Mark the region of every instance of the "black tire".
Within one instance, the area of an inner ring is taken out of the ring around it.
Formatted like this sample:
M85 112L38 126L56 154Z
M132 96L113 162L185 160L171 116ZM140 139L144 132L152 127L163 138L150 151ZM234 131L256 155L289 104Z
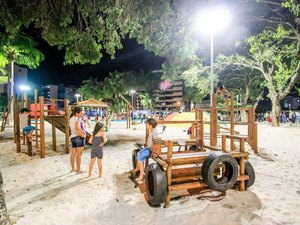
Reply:
M246 180L245 183L246 188L248 188L252 186L254 184L255 180L255 172L253 167L251 163L247 160L245 160L245 175L249 176L249 180ZM237 161L239 165L240 163L240 158L236 158L236 162Z
M204 181L210 188L219 191L225 191L233 187L236 182L238 175L238 164L236 160L231 156L229 155L225 155L221 153L213 153L208 156L208 157L203 163L201 171L201 174ZM225 170L222 174L221 177L215 177L214 172L217 167L219 163L222 163Z
M132 156L132 163L133 169L135 169L137 165L137 160L138 154L140 150L141 149L135 149L134 151L133 149Z
M149 165L146 169L145 175L145 179L146 191L148 199L148 202L150 206L155 206L159 205L164 202L165 202L167 194L167 179L165 171L163 171L157 163L154 163Z

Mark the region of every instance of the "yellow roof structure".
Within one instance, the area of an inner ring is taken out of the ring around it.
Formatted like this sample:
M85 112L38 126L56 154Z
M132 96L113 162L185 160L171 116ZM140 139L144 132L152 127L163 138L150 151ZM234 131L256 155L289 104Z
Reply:
M87 99L89 100L82 101L77 103L77 106L88 107L96 107L107 108L108 106L109 105L105 102L100 101L93 99Z

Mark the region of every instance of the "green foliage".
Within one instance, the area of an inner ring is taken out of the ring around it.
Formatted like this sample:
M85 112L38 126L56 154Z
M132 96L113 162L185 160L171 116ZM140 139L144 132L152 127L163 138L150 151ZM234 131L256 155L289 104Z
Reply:
M25 65L32 69L38 67L40 63L40 62L44 60L44 55L40 51L36 49L36 45L32 38L31 38L26 35L22 33L18 33L15 35L9 35L4 33L0 33L0 55L5 58L4 63L6 64L8 60L10 60L14 61L18 64L21 65Z
M206 67L199 63L201 62L195 62L194 65L187 70L182 73L182 76L184 80L185 88L185 99L196 103L200 103L203 99L210 91L210 72L209 67ZM216 78L215 76L214 79Z
M91 99L101 100L103 97L103 91L102 93L103 84L100 82L98 82L97 78L93 78L91 76L89 80L83 80L83 84L79 89L79 91L82 95L84 99L84 100Z
M152 89L150 90L149 90L140 94L139 96L141 97L141 102L143 106L145 109L149 109L153 110L155 108L156 104L156 94L154 90Z
M125 109L126 105L123 99L122 98L126 91L125 83L124 78L124 74L117 71L116 71L112 73L109 73L109 77L106 77L104 81L103 92L104 97L110 100L111 104L110 109L114 112L119 112Z

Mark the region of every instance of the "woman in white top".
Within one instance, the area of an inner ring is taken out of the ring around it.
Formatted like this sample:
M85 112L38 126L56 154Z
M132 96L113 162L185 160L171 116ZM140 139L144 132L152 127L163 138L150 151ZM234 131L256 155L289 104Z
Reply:
M81 159L82 153L85 143L85 134L81 126L82 121L81 117L83 116L83 111L80 107L75 107L70 119L70 123L69 124L71 132L71 137L70 135L72 145L72 149L70 157L71 168L71 172L75 172L78 174L83 172L80 169ZM75 158L76 160L76 165L77 167L75 171Z

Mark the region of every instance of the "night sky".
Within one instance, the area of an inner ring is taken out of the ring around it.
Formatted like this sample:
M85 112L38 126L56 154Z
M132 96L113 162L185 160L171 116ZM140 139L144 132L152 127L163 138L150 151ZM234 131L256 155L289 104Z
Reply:
M146 72L153 70L161 69L161 65L164 61L164 59L156 56L152 53L145 50L143 46L138 44L135 40L131 40L127 38L123 40L123 49L117 51L114 61L107 56L104 56L98 64L93 65L89 64L85 65L69 65L65 66L63 65L64 57L64 50L59 51L56 46L53 47L48 45L44 40L37 40L37 48L42 51L45 56L45 59L37 69L32 70L28 69L29 81L38 85L62 83L66 85L74 85L77 87L81 86L82 81L90 78L91 77L98 78L98 80L102 80L107 76L109 72L117 71L128 71L133 70L138 71L142 69Z

